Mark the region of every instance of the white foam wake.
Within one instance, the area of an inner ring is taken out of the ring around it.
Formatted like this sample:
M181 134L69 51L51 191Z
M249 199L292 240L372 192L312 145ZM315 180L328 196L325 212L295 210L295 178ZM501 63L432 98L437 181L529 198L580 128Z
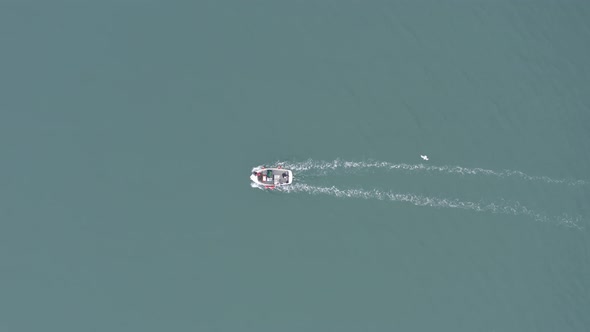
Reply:
M517 170L507 170L497 171L481 168L470 168L458 166L434 166L422 164L411 164L401 163L399 164L387 162L364 162L344 161L338 159L330 162L326 161L318 161L310 159L302 162L279 162L286 168L300 172L314 170L318 170L326 172L341 169L353 170L374 169L399 170L411 171L436 172L449 174L470 175L480 175L493 176L501 178L508 177L517 177L529 181L539 181L554 184L579 185L588 185L590 182L582 180L556 179L545 176L533 176Z
M279 188L279 191L286 192L296 192L312 194L322 194L339 197L357 198L409 203L418 206L425 206L439 208L455 208L475 211L480 212L487 212L499 214L520 215L531 217L537 221L546 222L555 222L580 229L577 223L579 218L573 219L565 215L561 217L551 218L536 212L517 202L509 203L505 202L501 203L479 203L467 201L461 201L457 199L449 199L423 196L414 194L404 194L375 190L351 189L340 189L336 187L326 187L312 186L305 184L292 184L294 185Z

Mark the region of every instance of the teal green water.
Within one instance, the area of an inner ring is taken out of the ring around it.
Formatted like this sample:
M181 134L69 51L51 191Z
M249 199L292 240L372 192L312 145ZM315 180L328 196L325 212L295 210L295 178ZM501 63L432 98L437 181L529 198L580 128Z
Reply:
M588 331L590 327L590 61L590 4L585 1L292 1L52 1L6 1L0 2L0 169L0 331ZM297 183L289 190L262 191L248 185L251 167L278 162L294 169Z

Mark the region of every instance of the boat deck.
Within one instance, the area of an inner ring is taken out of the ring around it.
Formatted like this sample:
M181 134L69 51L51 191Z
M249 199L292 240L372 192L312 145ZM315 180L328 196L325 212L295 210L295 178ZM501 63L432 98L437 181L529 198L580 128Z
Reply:
M288 176L288 172L278 169L280 170L273 170L273 176L271 177L267 177L267 170L262 170L261 172L262 174L257 177L258 181L263 184L268 185L275 185L275 181L278 180L278 185L286 184L290 181L289 177L283 177L283 174L287 174Z

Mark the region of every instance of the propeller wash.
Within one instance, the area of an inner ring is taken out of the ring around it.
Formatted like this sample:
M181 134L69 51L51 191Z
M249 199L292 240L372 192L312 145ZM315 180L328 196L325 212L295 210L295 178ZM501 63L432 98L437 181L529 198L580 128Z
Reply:
M521 216L525 216L541 222L551 222L580 229L579 223L582 217L571 217L566 214L556 217L550 217L535 211L517 202L478 202L447 198L433 197L409 193L400 193L386 190L354 188L348 189L335 186L317 186L293 179L299 174L310 174L320 176L326 176L338 170L343 170L353 172L370 169L378 169L390 171L399 170L411 172L425 172L477 176L490 176L500 178L516 177L526 181L535 181L547 184L557 184L569 186L582 186L590 184L590 182L584 180L556 179L544 176L532 176L520 171L497 171L480 168L468 168L457 166L429 166L421 164L397 164L385 162L358 162L337 160L330 162L310 160L302 162L277 162L275 167L257 166L252 171L251 178L253 187L264 189L275 189L283 193L304 193L314 195L324 195L342 198L369 199L402 203L435 208L448 208L468 210L477 212Z

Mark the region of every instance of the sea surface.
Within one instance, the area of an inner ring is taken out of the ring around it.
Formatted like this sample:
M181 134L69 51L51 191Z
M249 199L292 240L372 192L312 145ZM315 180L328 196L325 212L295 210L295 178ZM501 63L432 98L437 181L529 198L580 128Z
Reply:
M304 1L1 0L0 13L0 331L110 331L339 332L360 331L590 331L590 1L451 0L385 1L332 0ZM295 182L291 188L264 191L251 186L249 177L252 167L279 165L294 170Z

